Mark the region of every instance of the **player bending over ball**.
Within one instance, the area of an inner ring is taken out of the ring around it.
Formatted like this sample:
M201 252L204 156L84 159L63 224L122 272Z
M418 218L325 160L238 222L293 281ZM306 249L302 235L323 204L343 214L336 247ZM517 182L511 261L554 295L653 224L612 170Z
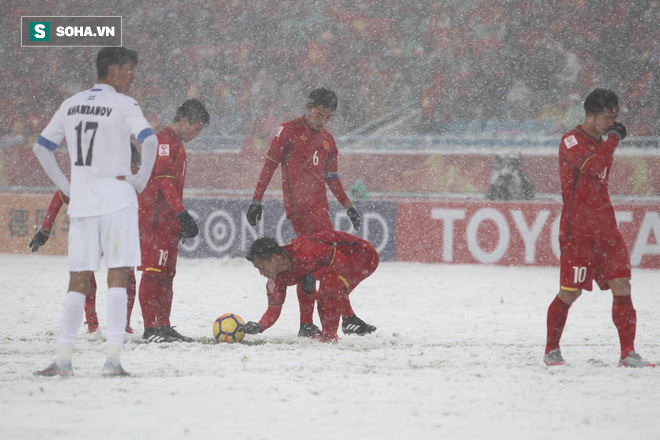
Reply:
M655 367L635 353L636 312L632 305L630 280L631 274L629 254L617 225L615 213L608 194L608 180L615 149L626 136L626 130L623 124L615 122L619 111L618 97L613 91L602 89L596 89L585 98L584 106L586 117L583 124L564 134L559 147L559 168L563 202L560 226L560 291L550 305L547 314L547 343L543 360L548 366L564 365L559 343L570 308L584 290L591 291L594 279L602 290L611 289L613 295L612 318L619 334L621 349L619 365L627 367Z
M279 127L267 154L247 216L249 224L255 228L262 215L261 200L277 168L281 165L282 173L282 186L286 216L290 220L296 236L310 235L319 232L333 229L328 213L329 209L327 194L328 187L345 210L356 231L360 230L361 218L344 189L339 177L338 164L338 151L334 138L325 127L331 122L338 105L337 93L324 88L318 88L311 92L305 106L306 115L283 124ZM314 302L311 295L306 294L299 285L297 290L300 312L299 337L310 337L319 333L319 329L313 322ZM365 322L356 315L348 300L341 312L343 319L343 329L345 333L367 334L375 331L376 327Z
M366 241L348 233L336 231L323 231L315 234L296 238L286 245L280 247L273 238L265 237L257 239L251 246L246 257L268 280L267 286L268 309L258 322L248 321L243 328L246 334L261 333L273 325L280 316L282 306L285 300L287 287L300 284L304 292L316 301L322 327L320 335L312 336L323 342L336 343L341 312L349 300L349 295L359 283L371 275L377 268L379 261L377 251ZM314 288L316 281L320 281L318 290Z

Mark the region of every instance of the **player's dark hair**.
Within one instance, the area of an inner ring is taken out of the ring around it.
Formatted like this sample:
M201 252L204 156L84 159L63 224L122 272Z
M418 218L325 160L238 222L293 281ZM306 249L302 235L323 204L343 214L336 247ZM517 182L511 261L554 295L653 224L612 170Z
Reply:
M328 109L333 111L336 110L338 103L338 99L336 94L334 91L323 88L317 88L310 93L307 103L311 109L321 105Z
M601 88L596 88L587 96L584 102L584 109L587 114L591 113L597 115L606 111L611 110L615 111L619 109L618 97L614 91Z
M98 79L107 79L108 69L111 65L116 64L121 67L127 62L132 62L134 67L138 65L138 55L136 51L128 49L124 47L104 47L98 52L96 61L97 73Z
M273 237L261 237L253 242L248 251L246 257L247 260L253 262L258 259L263 260L270 260L271 257L276 254L282 254L284 250Z
M187 100L177 108L176 114L174 118L174 122L177 122L186 117L189 123L194 123L201 122L208 124L210 120L210 116L204 105L199 99L194 98Z

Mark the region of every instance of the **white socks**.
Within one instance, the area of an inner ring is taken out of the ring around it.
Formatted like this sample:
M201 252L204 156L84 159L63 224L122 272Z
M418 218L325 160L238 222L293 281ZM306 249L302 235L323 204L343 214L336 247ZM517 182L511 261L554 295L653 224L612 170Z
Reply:
M84 313L85 295L78 292L71 291L67 294L60 323L60 331L58 339L58 353L55 361L61 366L71 362L73 350L77 337L78 330L82 322Z
M127 320L127 293L126 288L113 287L109 289L107 303L107 346L117 346L120 350L123 345Z
M71 363L73 348L76 342L78 330L83 320L85 300L85 295L78 292L71 291L67 294L60 323L60 331L58 339L58 352L56 358L56 362L60 367ZM106 347L107 359L117 366L119 363L119 358L124 339L127 320L127 293L126 288L109 288L107 303L107 343Z

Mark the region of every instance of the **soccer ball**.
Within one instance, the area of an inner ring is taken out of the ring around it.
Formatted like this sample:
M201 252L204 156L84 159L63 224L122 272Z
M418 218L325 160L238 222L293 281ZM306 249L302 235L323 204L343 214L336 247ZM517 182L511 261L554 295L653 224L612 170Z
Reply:
M238 315L230 313L226 313L217 318L213 326L213 333L215 338L218 342L233 343L242 341L245 335L241 328L244 324L244 320Z

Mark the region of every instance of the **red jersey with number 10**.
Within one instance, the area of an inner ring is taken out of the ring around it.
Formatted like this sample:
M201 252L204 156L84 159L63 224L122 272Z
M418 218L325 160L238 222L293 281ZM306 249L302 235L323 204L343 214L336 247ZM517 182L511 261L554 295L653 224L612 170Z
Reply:
M611 232L617 229L617 225L614 211L608 192L608 181L614 152L618 143L618 138L610 133L606 140L590 137L578 124L576 128L566 133L561 140L559 151L559 170L562 190L563 206L560 227L560 239L577 241L584 240L591 241L607 238Z
M179 137L170 127L165 127L158 135L158 152L151 176L145 189L138 196L139 208L139 227L141 232L156 230L160 232L180 232L180 223L175 215L185 209L182 203L183 190L185 181L186 161L186 152L183 144Z

